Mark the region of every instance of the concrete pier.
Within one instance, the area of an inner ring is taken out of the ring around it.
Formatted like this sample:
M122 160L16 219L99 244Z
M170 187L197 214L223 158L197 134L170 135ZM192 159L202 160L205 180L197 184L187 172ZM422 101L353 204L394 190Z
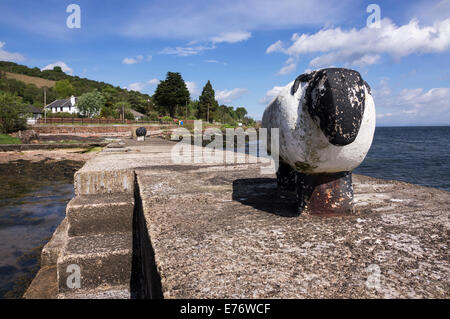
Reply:
M337 217L303 215L295 216L297 205L294 191L277 189L276 175L261 175L261 164L173 164L171 158L172 143L159 139L147 139L144 143L128 140L110 145L75 174L76 197L68 204L66 217L42 252L42 267L26 293L25 298L406 298L450 298L449 220L450 212L450 192L394 181L388 181L357 175L353 176L356 213ZM67 266L73 264L81 267L81 288L68 288L67 283Z

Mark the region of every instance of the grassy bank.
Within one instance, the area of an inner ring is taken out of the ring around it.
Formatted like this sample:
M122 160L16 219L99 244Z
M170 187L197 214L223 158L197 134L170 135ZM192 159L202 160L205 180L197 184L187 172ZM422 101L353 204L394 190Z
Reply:
M20 139L15 137L11 137L10 135L4 134L0 134L0 144L21 144L21 140Z

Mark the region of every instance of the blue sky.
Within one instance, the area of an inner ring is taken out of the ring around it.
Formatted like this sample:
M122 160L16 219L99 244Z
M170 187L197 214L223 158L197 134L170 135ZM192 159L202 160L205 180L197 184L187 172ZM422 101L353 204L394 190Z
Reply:
M0 0L0 59L41 68L62 65L68 73L152 94L159 80L163 79L168 71L180 72L187 83L193 97L197 97L208 79L212 83L220 103L246 107L253 118L260 119L265 107L280 86L285 85L306 71L331 66L357 69L373 89L377 112L377 125L450 125L450 0L436 1L319 1L315 0L295 1L237 0L215 1L78 1L46 0L42 1ZM66 24L68 5L73 3L81 7L81 28L69 29ZM367 18L371 15L366 10L370 3L376 3L381 10L379 27L367 27Z

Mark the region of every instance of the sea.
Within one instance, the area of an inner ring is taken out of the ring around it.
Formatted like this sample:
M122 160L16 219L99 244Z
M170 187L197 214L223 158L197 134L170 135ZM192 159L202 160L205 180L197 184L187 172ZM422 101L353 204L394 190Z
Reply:
M450 191L450 126L422 126L420 127L376 127L372 144L370 149L363 162L353 171L354 173L389 180L397 180L419 185L437 188ZM262 154L260 156L267 156L267 154Z
M398 180L419 185L433 187L445 190L450 192L450 126L423 126L419 127L377 127L375 133L371 148L362 164L354 170L354 173L390 180Z

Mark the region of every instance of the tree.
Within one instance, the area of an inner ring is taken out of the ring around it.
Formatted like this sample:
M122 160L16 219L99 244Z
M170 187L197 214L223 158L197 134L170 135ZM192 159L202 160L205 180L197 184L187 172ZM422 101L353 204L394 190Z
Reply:
M21 102L21 100L18 96L5 92L0 92L0 132L5 133L9 133L25 129L26 127L25 109Z
M118 101L120 102L116 102L113 107L115 111L121 119L123 119L123 115L125 115L125 119L128 119L127 114L130 114L130 107L131 109L130 103L129 103L125 101Z
M145 114L149 112L149 105L150 96L146 99L139 93L135 91L131 91L129 94L128 102L133 110L135 110L141 113Z
M96 90L92 91L93 92L86 93L80 96L77 101L77 107L81 115L87 117L93 117L99 115L100 111L105 104L105 98L101 93Z
M74 89L68 79L64 79L56 82L53 88L57 95L57 98L62 99L67 98L74 94Z
M247 110L243 107L240 107L236 108L236 112L235 110L238 120L242 121L247 114Z
M208 81L202 91L201 97L200 95L199 100L197 118L212 122L214 116L214 112L218 109L218 104L215 98L215 92L209 80Z
M198 109L199 102L198 100L189 101L189 102L187 106L187 114L185 114L186 118L186 119L191 120L197 119Z
M186 106L190 99L190 95L185 83L180 73L176 72L168 72L165 80L160 82L155 92L154 97L156 103L159 107L161 113L169 113L171 117L174 117L179 106Z
M40 95L40 89L33 84L27 84L23 94L23 101L27 103L34 104L37 99L38 101L38 99Z

